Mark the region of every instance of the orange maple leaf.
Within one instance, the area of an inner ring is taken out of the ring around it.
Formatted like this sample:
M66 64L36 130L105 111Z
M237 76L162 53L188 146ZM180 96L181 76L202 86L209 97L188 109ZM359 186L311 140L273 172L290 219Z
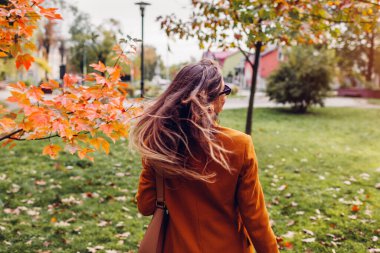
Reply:
M77 78L74 77L74 76L67 74L65 74L64 77L64 87L71 87L78 82Z
M16 126L16 124L14 120L9 118L1 118L0 121L0 129L5 132L9 131L15 128Z
M360 209L361 208L357 205L353 205L351 209L352 212L358 212Z
M33 86L28 90L27 94L38 101L41 101L42 97L44 94L44 93L40 88Z
M50 89L59 88L59 83L57 81L53 80L49 80L49 82L47 83L43 83L39 86L42 88L46 89Z
M105 73L106 67L100 60L98 64L94 64L96 63L89 65L92 67L96 70L103 73L104 71Z
M86 158L92 161L93 161L93 158L87 155L87 154L96 151L93 149L88 148L84 148L82 150L81 148L78 152L78 155L80 159L82 159Z
M55 159L58 155L58 154L61 149L61 147L57 145L51 144L47 146L43 149L43 153L44 155L48 155L53 159Z
M21 91L25 91L27 87L25 83L21 81L18 81L20 82L9 84L8 86L13 88L14 89Z
M109 142L107 142L104 138L98 137L99 138L95 138L90 140L90 144L96 148L97 151L98 149L99 151L100 147L104 150L106 154L108 154L110 149L110 145Z
M15 91L11 91L12 96L8 97L7 100L7 101L17 103L23 105L30 105L30 101L28 97L27 97L25 93L20 93Z
M28 69L30 68L32 63L34 62L34 58L29 54L21 54L23 55L18 55L16 59L16 66L18 70L21 66L24 66L26 70L30 70Z
M58 8L44 8L40 6L38 6L40 10L40 13L47 18L51 20L58 19L62 19L62 16L60 14L56 13L57 9Z

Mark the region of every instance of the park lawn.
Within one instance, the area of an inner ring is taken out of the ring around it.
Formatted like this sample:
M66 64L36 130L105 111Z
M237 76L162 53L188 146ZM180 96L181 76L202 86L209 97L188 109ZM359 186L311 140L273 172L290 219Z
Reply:
M375 185L380 182L380 110L372 109L325 108L317 109L306 115L295 115L276 109L255 109L253 138L260 168L260 175L275 233L282 237L284 250L290 252L369 252L368 249L380 247L376 238L380 236L380 194ZM141 165L139 157L128 152L126 140L113 144L110 155L96 154L95 163L80 160L63 152L58 159L53 160L41 155L41 149L46 143L29 142L19 143L13 150L0 149L0 252L90 252L112 250L120 252L135 252L150 218L139 215L134 200ZM240 130L244 129L245 110L227 110L221 115L221 124Z

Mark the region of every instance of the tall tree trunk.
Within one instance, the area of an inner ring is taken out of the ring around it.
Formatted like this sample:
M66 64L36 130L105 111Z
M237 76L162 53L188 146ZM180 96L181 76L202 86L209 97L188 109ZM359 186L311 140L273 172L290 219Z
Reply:
M246 119L246 126L245 133L249 135L251 135L252 129L253 111L254 107L254 100L256 89L257 83L257 79L259 67L259 63L262 45L262 41L258 41L255 45L255 58L251 80L250 94L249 101L248 109Z
M368 61L366 75L366 81L370 82L372 79L374 65L375 47L375 32L373 31L371 31L370 35L369 33L370 47L367 52L368 52Z

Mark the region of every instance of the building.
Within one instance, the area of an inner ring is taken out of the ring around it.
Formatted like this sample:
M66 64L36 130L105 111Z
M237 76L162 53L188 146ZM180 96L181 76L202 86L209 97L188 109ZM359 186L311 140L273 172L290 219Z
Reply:
M208 51L203 54L202 58L207 58L212 59L218 62L222 69L223 74L224 78L227 83L231 83L236 85L243 89L248 89L251 85L252 72L253 70L251 66L248 62L243 54L240 51L237 50L233 51L224 51L216 52ZM283 58L280 48L272 46L268 46L261 54L257 86L258 90L265 90L266 86L266 80L271 73L276 70ZM252 62L254 61L254 55L252 54L249 56Z

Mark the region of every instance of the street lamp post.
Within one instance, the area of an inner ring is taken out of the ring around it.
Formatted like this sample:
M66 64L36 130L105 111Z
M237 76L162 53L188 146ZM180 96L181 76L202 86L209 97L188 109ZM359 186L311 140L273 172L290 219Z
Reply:
M145 2L142 1L134 3L140 7L142 22L142 30L141 53L141 92L141 96L143 99L144 95L144 15L145 7L150 5L152 4Z

